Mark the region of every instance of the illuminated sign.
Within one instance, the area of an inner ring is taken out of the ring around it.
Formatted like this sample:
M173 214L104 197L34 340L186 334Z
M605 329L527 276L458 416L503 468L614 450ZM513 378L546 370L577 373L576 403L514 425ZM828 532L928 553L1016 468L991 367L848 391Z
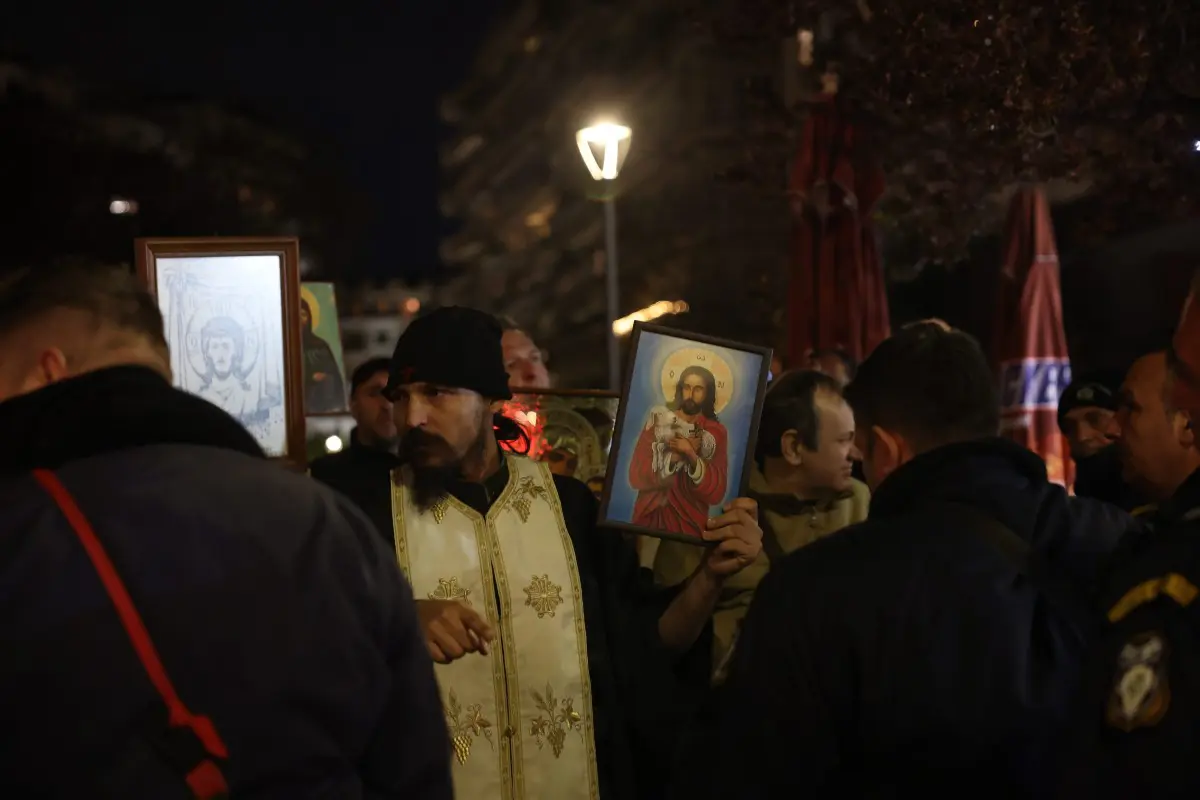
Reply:
M1039 410L1057 410L1061 394L1071 381L1071 366L1068 359L1024 359L1019 361L1004 362L1001 366L1001 408L1003 412L1021 412Z

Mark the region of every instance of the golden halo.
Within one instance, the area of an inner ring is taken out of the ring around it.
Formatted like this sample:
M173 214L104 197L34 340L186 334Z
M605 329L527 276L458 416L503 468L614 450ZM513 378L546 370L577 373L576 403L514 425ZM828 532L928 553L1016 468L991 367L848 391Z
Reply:
M319 325L321 312L320 305L312 291L306 286L301 286L301 299L306 302L310 311L312 329L316 331Z
M719 415L728 404L734 391L732 372L727 362L716 352L708 347L683 347L671 353L667 358L663 366L661 377L663 396L668 403L674 402L678 381L685 368L692 366L702 367L712 372L716 385L715 410Z

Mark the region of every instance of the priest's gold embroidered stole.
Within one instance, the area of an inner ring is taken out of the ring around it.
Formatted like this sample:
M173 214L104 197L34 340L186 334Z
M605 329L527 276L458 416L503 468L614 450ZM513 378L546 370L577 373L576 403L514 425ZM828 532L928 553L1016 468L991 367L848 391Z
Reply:
M508 484L485 517L451 496L422 512L415 507L402 469L393 474L392 506L397 557L419 600L434 599L462 602L486 617L500 636L488 656L469 654L448 665L435 665L453 748L456 797L513 800L598 800L598 784L583 604L577 564L552 476L544 464L507 454Z

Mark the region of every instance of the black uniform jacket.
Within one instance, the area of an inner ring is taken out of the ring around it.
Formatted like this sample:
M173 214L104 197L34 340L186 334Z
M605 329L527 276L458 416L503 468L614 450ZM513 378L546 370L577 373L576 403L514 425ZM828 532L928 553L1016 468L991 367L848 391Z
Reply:
M1010 441L996 439L949 445L918 456L889 476L873 495L869 519L792 553L773 569L757 590L709 729L704 730L680 797L735 797L751 800L779 797L908 797L946 791L962 797L1039 797L1049 788L1085 645L1087 617L1055 607L1008 556L953 510L958 503L1001 522L1028 545L1033 559L1055 574L1080 609L1095 588L1101 563L1133 521L1114 507L1072 497L1048 480L1042 460ZM722 769L703 762L718 755L721 764L747 767Z

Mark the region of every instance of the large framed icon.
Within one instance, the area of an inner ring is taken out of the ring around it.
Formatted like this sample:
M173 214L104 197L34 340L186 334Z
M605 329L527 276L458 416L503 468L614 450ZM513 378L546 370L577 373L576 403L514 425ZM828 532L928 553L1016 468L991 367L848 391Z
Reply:
M772 355L771 349L640 323L632 331L631 353L600 505L600 525L639 534L700 544L708 518L720 513L723 504L746 494Z
M175 386L212 402L243 424L269 456L303 464L305 457L304 395L298 243L295 238L150 238L136 240L136 264L139 277L157 301L163 316Z

